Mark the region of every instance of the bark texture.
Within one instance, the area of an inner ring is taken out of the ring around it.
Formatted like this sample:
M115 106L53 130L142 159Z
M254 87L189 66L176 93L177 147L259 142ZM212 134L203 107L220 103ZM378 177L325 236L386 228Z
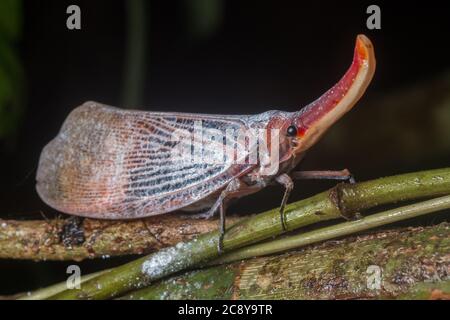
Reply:
M71 218L67 219L20 221L14 220L0 220L0 258L42 260L72 260L79 261L83 259L118 255L150 253L175 244L181 241L187 241L199 234L209 232L218 228L218 220L197 220L187 219L175 214L168 214L139 220L129 221L113 221ZM239 217L227 217L227 223L233 223L237 221Z
M224 265L191 272L159 282L152 286L135 292L123 297L129 299L381 299L450 299L450 224L444 223L436 226L383 231L336 241L330 241L298 251L280 255L258 258L229 265ZM378 275L381 281L377 284Z

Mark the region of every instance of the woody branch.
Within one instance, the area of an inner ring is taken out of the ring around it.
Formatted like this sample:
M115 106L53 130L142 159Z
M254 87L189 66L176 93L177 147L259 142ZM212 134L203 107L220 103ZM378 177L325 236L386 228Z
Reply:
M450 168L418 172L383 178L356 184L340 184L333 188L310 198L293 203L286 207L286 221L288 230L294 230L321 221L339 218L343 216L350 217L361 210L398 201L445 195L450 194ZM81 289L76 291L66 290L52 297L58 299L107 299L141 288L180 271L194 268L218 258L217 245L219 234L216 230L199 236L192 240L166 248L113 269L105 273L84 282ZM278 208L240 221L229 228L224 238L224 251L229 252L273 237L282 234L284 230L280 222ZM431 204L432 210L403 209L399 212L412 212L409 217L449 208L448 196L446 200L438 199L433 200ZM393 214L387 212L388 218Z

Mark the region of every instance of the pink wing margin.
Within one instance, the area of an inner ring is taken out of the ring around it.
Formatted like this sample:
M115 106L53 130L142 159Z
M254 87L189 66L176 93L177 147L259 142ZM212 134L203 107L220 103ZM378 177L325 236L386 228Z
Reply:
M60 211L71 214L89 217L111 219L131 219L167 213L190 205L225 187L228 182L252 169L255 165L224 163L194 163L180 159L176 160L170 157L174 142L170 137L176 129L192 131L194 121L201 121L208 127L221 130L230 129L245 129L246 124L236 116L219 116L177 113L164 113L123 110L94 102L87 102L72 111L64 123L59 133L42 151L36 178L37 182L36 188L39 195L48 205Z

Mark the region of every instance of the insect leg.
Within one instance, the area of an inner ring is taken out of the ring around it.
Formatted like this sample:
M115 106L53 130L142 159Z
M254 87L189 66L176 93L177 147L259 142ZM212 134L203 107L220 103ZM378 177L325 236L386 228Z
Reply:
M223 240L226 229L226 222L225 218L226 214L226 203L225 203L227 199L230 195L239 191L241 187L241 182L237 179L233 179L221 193L215 203L211 208L209 212L212 212L212 216L219 207L220 218L219 227L219 232L218 251L220 255L223 251Z
M280 218L283 231L287 231L287 227L285 219L284 210L290 194L294 186L294 184L290 176L285 173L283 173L275 178L276 181L285 187L285 191L283 197L280 207Z
M195 219L193 220L200 219L209 219L213 218L217 210L217 207L215 206L211 207L211 208L204 212L196 213L183 214L182 217L182 218L191 219Z
M220 215L219 232L218 251L220 255L223 251L223 243L224 235L226 230L225 211L225 204L223 200L220 204Z
M215 212L218 208L220 215L219 236L218 249L219 253L223 253L223 240L226 229L226 208L228 200L250 194L256 192L265 186L265 184L261 182L254 185L248 186L246 183L242 182L238 179L233 179L222 192L218 198L213 206L211 207L210 212Z
M218 250L221 254L223 250L223 239L226 228L225 222L227 202L232 199L242 197L242 196L254 193L265 187L267 185L263 182L257 183L250 186L236 178L229 183L228 184L215 201L215 202L207 212L196 214L191 214L184 216L187 218L212 218L219 209L220 218L219 225L219 237Z
M345 181L350 183L354 185L355 181L354 177L347 168L339 171L332 171L328 170L322 171L303 171L293 172L290 174L292 178L297 179L323 179L332 180ZM353 218L357 219L361 218L361 213L355 213Z
M221 203L224 201L226 197L230 195L230 194L239 190L240 186L240 182L235 182L231 181L220 194L218 198L216 199L214 203L207 211L193 214L189 214L182 216L191 219L209 219L213 218L218 211L219 211Z
M350 183L355 183L354 176L346 169L338 171L327 170L319 171L301 171L293 172L289 175L294 179L314 179L333 180L346 181Z

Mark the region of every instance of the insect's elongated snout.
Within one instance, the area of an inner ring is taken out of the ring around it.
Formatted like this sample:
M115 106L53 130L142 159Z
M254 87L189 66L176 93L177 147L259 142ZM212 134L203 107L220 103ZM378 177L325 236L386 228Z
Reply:
M356 41L353 60L351 65L341 80L318 99L297 113L295 115L294 123L297 128L297 137L298 145L295 151L297 153L303 152L316 143L317 141L327 130L331 126L353 107L363 94L372 79L375 69L376 62L372 44L370 40L364 35L358 35Z

